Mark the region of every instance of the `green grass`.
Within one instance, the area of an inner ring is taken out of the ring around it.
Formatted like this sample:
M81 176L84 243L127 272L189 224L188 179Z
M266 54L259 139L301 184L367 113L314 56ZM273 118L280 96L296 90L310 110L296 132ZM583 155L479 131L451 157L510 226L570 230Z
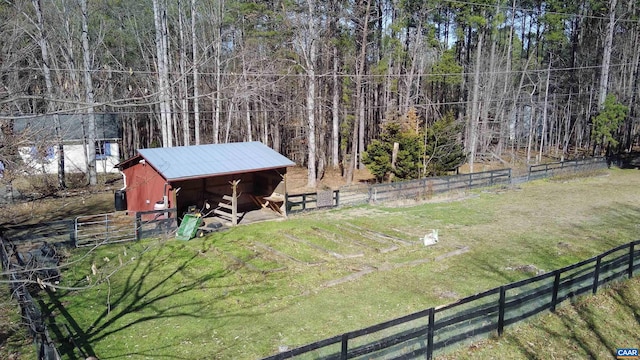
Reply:
M439 356L440 360L455 359L545 359L615 359L615 349L620 348L638 348L639 344L638 318L640 317L640 278L636 277L627 282L615 284L601 291L595 296L582 297L573 303L565 302L553 313L544 313L532 320L506 329L503 337L484 340Z
M0 329L0 359L12 359L16 360L23 359L33 359L37 357L35 346L29 334L28 328L22 323L17 301L10 296L10 290L8 284L4 283L0 283L0 323L2 326Z
M431 202L401 207L384 206L363 206L295 215L284 221L248 225L187 242L151 239L139 242L102 247L90 252L78 250L69 261L76 261L64 273L62 286L79 289L55 292L48 307L55 315L55 325L68 324L85 350L104 358L122 358L257 359L277 352L280 345L292 348L442 304L532 275L511 268L528 265L548 271L588 258L618 245L637 239L640 210L640 172L613 170L602 176L583 178L564 178L560 181L536 181L508 191L475 191L462 201ZM439 229L440 242L431 248L420 245L419 238L433 228ZM438 257L463 248L468 252L437 261ZM344 278L367 269L373 271L349 281ZM388 235L397 241L382 240L374 234ZM379 249L397 246L396 250L384 252ZM69 359L72 349L63 349Z

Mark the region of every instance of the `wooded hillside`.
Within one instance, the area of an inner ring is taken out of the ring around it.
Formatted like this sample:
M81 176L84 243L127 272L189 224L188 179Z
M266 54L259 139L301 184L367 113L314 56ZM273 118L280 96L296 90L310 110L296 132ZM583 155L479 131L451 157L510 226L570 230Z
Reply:
M531 163L546 155L561 159L587 153L630 149L636 139L640 28L638 2L629 0L585 1L477 0L323 1L149 0L133 1L111 0L13 0L0 2L0 159L8 170L19 165L14 159L16 148L32 141L13 133L13 119L47 113L56 122L56 114L85 113L88 121L82 122L89 145L95 137L94 113L117 113L123 126L122 157L132 156L137 148L259 140L309 168L308 183L311 187L326 167L341 167L347 180L361 164L361 154L378 135L384 122L399 121L414 108L422 130L449 112L465 127L458 140L464 143L471 172L480 155L512 161L516 155ZM87 163L95 163L95 148L88 145ZM60 145L61 137L57 130L47 140Z

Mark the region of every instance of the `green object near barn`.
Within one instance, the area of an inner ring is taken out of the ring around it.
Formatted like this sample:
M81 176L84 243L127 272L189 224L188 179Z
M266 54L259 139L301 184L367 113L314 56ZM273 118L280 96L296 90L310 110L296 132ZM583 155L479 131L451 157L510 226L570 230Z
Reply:
M185 214L179 227L176 234L176 239L181 240L187 241L195 237L198 230L202 223L202 217L197 215L189 214Z

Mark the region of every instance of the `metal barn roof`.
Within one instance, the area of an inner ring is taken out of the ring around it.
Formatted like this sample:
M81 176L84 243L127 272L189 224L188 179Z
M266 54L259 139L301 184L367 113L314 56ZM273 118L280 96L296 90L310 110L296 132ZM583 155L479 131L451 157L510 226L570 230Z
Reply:
M236 143L215 144L161 148L142 149L138 150L139 154L167 180L181 180L205 177L214 175L233 174L287 167L296 165L291 160L260 142L240 142Z

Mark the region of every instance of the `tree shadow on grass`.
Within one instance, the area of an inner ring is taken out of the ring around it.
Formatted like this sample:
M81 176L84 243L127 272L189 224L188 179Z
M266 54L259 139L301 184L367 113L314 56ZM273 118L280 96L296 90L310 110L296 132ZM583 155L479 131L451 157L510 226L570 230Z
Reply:
M606 307L598 309L600 302L590 294L570 299L572 307L573 311L558 311L555 316L556 321L547 322L537 319L529 322L543 340L555 346L562 346L566 348L555 349L569 353L573 352L575 357L596 359L603 358L603 349L613 356L616 348L635 345L622 342L616 334L623 334L628 333L630 329L623 324L612 319L603 323L603 319L609 320ZM630 293L628 289L616 286L607 290L607 296L616 303L616 314L627 313L634 318L635 322L640 324L640 303L635 296ZM520 335L510 335L508 328L505 333L505 339L520 349L527 359L549 359L549 353L540 348L536 348L534 344ZM637 334L634 339L637 341Z
M49 293L49 303L44 305L48 313L55 312L63 316L73 335L74 342L62 344L60 351L70 359L78 359L74 348L77 348L81 356L97 355L91 345L103 340L114 334L146 322L165 318L216 319L222 316L206 309L206 304L216 301L227 295L223 290L217 295L200 301L195 293L191 297L190 292L212 288L212 280L219 279L232 275L237 269L230 267L222 267L199 274L194 271L204 268L196 263L202 253L196 251L187 258L181 261L175 266L170 265L178 260L170 253L163 252L160 245L154 254L146 254L137 258L133 267L124 267L117 271L129 271L122 287L114 286L114 296L100 313L86 329L76 321L61 301L69 292ZM170 351L164 351L165 355L159 355L159 350L177 345L164 343L160 347L156 346L145 351L126 354L120 356L135 355L157 357L181 358ZM52 329L60 339L67 338L62 330L54 324ZM141 328L140 335L144 334L144 328ZM93 289L85 291L97 291Z

